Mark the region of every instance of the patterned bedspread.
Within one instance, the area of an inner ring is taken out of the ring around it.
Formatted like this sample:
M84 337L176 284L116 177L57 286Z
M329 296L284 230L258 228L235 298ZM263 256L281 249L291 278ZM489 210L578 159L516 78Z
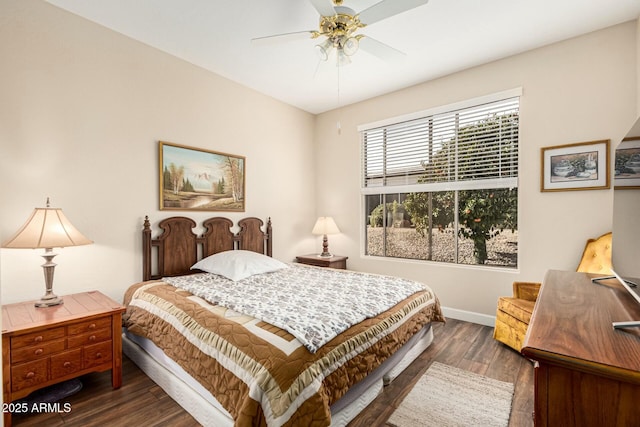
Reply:
M416 333L431 321L443 321L439 303L432 291L428 289L418 291L387 310L348 328L312 354L297 338L280 328L221 306L212 305L199 297L161 281L153 281L132 285L125 295L126 312L124 316L124 324L130 332L150 339L187 372L204 386L233 417L236 426L288 426L311 425L325 426L330 424L330 406L339 399L354 385L378 367Z
M205 273L162 279L168 283L185 290L210 302L259 319L286 330L300 341L313 353L340 333L363 320L380 314L412 294L425 289L424 284L395 277L313 267L300 264L289 264L288 268L264 274L258 274L236 282L215 274Z

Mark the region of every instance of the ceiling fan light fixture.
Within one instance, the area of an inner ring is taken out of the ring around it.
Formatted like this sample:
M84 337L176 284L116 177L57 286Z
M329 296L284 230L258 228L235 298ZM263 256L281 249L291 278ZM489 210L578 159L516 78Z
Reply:
M362 49L384 60L395 59L399 57L404 57L404 53L384 44L367 37L363 34L358 34L359 30L369 25L428 3L429 0L379 0L373 5L357 13L351 8L342 6L344 0L308 0L319 14L319 25L317 30L301 31L257 38L252 40L261 42L275 38L282 39L289 39L296 38L300 35L310 35L312 39L325 38L323 42L315 45L315 49L318 56L322 61L328 61L336 49L337 66L348 65L351 61L350 57L359 51L361 38L363 42Z
M328 39L322 43L318 44L315 46L317 54L322 61L327 61L331 52L333 48L333 43Z
M342 50L346 56L351 56L355 54L358 50L359 46L359 41L357 37L348 37L342 44Z
M351 58L347 55L345 53L343 49L339 49L337 50L338 56L336 66L339 67L345 66L351 64Z

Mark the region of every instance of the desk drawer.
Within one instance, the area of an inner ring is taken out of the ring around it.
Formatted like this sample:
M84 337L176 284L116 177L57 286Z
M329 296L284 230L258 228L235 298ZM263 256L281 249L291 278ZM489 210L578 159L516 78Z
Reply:
M88 321L71 325L68 326L68 335L75 335L85 333L93 332L99 329L107 328L111 328L111 317L109 316Z
M100 329L93 332L79 335L69 336L68 339L68 348L73 348L78 347L84 345L89 345L94 344L111 339L112 332L110 328L106 329Z
M59 328L54 328L43 331L17 336L11 338L11 345L12 349L15 349L28 346L37 345L60 338L65 336L65 327L57 327Z
M31 362L16 365L11 368L11 388L13 392L39 384L47 381L49 359L45 358Z
M42 343L41 345L20 348L16 349L11 352L11 364L27 361L31 361L48 356L53 353L59 352L65 349L65 339L61 339L56 341Z
M82 369L82 348L78 348L51 357L51 379L55 379L61 377L71 374Z
M105 364L106 363L111 363L112 359L112 340L97 344L84 347L83 368L88 368Z

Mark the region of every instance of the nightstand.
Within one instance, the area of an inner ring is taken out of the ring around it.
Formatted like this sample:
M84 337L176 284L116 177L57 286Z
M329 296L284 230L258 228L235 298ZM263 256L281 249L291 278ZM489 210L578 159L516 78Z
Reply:
M322 257L316 254L311 254L307 255L302 255L296 257L297 262L304 264L322 267L326 267L340 269L346 269L346 261L349 257L343 256L334 255L330 257Z
M36 308L33 301L6 305L2 306L3 400L5 407L10 408L9 403L26 396L36 390L92 372L112 371L112 386L115 390L122 385L122 352L121 329L123 306L97 291L87 292L63 296L64 304L43 308ZM4 412L4 426L11 426L11 412Z

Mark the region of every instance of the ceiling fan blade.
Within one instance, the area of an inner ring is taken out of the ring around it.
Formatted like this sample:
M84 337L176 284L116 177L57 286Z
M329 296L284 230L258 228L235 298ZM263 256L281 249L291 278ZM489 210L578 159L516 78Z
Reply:
M406 54L390 46L368 36L364 36L359 42L359 48L376 56L388 62L392 62L404 59L406 56Z
M309 0L313 6L318 12L322 16L332 16L336 14L333 4L332 0Z
M409 10L428 3L429 0L383 0L379 2L359 13L360 22L366 25L369 25L392 16Z
M251 43L259 45L266 45L276 43L292 41L304 39L310 39L314 31L309 30L305 31L302 31L272 35L268 36L259 37L251 39Z

